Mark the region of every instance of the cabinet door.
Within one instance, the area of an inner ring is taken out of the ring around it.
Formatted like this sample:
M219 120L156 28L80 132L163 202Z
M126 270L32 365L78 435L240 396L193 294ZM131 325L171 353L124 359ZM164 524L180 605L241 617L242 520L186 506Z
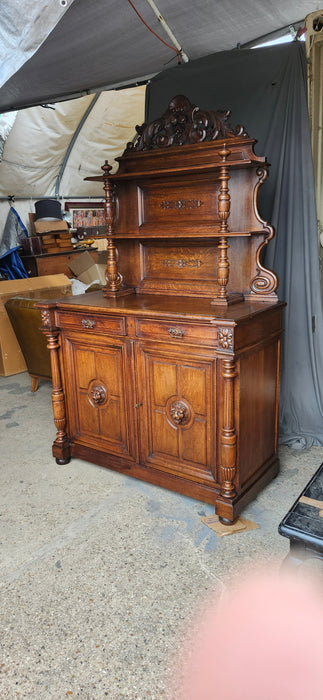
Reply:
M216 477L215 439L216 431L216 359L201 359L195 355L186 357L182 352L150 349L142 343L139 349L139 384L141 408L141 459L144 464L196 481L214 485Z
M63 339L63 347L68 415L69 435L73 442L81 443L91 447L118 455L127 456L133 453L133 432L129 409L129 402L132 395L131 384L128 375L128 366L129 362L127 344L124 340L104 338L85 334L81 337L72 333Z

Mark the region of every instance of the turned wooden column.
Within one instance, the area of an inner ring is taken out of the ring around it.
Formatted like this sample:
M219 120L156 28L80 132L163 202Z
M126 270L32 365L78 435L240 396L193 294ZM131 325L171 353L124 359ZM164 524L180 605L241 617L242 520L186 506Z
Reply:
M123 284L123 278L118 269L118 252L114 242L114 228L115 206L113 187L109 174L112 167L106 160L103 166L102 166L104 182L103 187L105 194L105 214L107 230L107 246L108 256L106 274L107 285L103 289L104 296L112 296L122 288Z
M54 311L55 305L49 304L46 309L41 309L41 330L47 338L48 341L47 346L50 352L52 377L52 401L54 418L54 422L57 429L56 439L53 444L52 449L53 455L56 459L57 464L64 465L70 461L70 443L66 431L66 413L65 400L61 376L58 353L59 347L59 329L55 326L54 319Z
M225 143L219 153L223 163L220 169L219 179L220 181L220 190L218 198L218 212L221 222L220 234L221 234L218 246L219 252L217 268L217 281L220 288L219 293L214 303L226 305L228 303L227 290L227 286L229 278L229 270L230 266L227 251L229 247L227 236L228 230L228 218L230 214L230 197L228 183L230 178L229 171L229 167L227 163L227 159L230 154L230 152Z
M221 488L220 495L225 499L232 499L235 495L234 479L236 474L237 440L234 418L234 382L236 375L235 360L229 357L221 360L221 373L223 381L223 410L222 425L220 437L220 480ZM219 516L224 522L230 520Z
M133 287L126 286L123 281L123 277L118 268L118 252L114 238L115 203L114 188L110 173L112 167L106 159L102 167L103 173L101 176L88 177L84 180L93 181L103 181L103 187L105 194L105 199L104 206L107 231L106 235L107 241L107 250L108 254L107 265L105 275L107 283L103 288L103 295L106 297L117 297L133 293Z

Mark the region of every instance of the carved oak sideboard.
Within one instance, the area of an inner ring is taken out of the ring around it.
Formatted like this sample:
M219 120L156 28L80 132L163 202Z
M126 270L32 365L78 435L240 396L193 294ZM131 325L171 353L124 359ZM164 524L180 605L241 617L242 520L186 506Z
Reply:
M277 441L280 348L283 306L276 297L277 277L262 265L261 252L274 233L272 227L262 220L257 208L258 188L267 176L266 159L254 156L254 142L239 126L233 131L228 122L229 112L202 112L182 96L175 97L160 120L138 128L138 141L127 146L114 176L107 161L97 179L102 180L106 198L108 264L104 291L41 304L42 330L48 338L52 365L54 418L57 430L52 452L58 463L67 463L73 455L212 504L223 521L232 522L252 497L278 472Z

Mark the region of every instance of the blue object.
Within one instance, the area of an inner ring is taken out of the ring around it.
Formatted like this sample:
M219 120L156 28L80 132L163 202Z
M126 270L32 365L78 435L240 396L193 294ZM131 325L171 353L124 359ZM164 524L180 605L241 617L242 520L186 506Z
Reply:
M25 278L29 277L17 251L20 247L20 243L23 238L28 237L28 232L26 227L23 223L17 211L11 205L0 243L0 273L9 278L10 279Z
M15 249L0 258L0 272L4 277L8 277L10 279L27 278L28 276L27 272L24 266L16 249Z

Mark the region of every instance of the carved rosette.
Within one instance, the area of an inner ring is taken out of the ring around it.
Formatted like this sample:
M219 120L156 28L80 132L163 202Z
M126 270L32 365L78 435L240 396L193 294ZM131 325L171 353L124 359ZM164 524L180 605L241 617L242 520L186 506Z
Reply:
M165 113L158 119L147 125L136 126L138 137L136 143L128 143L124 155L133 151L143 151L187 144L192 144L224 138L246 135L243 127L239 125L233 130L228 121L231 112L227 110L201 110L195 105L190 103L187 97L178 95L171 100Z
M219 346L225 350L229 350L232 351L233 349L233 340L234 336L233 333L233 329L229 327L218 328L218 342Z
M46 309L42 309L40 312L41 317L42 329L49 329L51 328L53 323L52 320L50 311Z

